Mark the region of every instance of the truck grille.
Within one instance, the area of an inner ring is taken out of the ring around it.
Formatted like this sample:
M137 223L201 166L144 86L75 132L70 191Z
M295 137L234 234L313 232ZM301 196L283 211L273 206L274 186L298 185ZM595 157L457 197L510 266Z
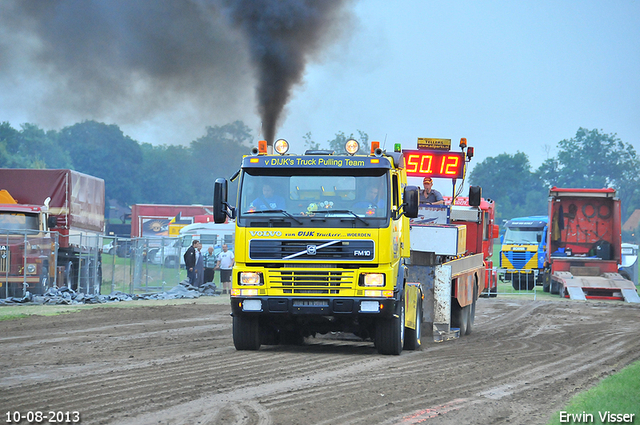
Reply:
M303 260L360 261L372 261L374 257L374 242L370 240L316 240L312 241L306 240L251 240L249 248L249 256L251 260L265 260L269 261L278 260Z
M4 250L0 251L0 273L5 273L8 271L10 262L10 251L8 250Z
M270 284L273 289L282 289L284 294L339 294L340 289L347 289L353 286L355 271L351 270L319 270L309 271L280 269L271 271L270 276Z
M526 265L532 257L537 253L525 251L527 252L506 252L506 256L509 260L515 269L522 270L520 269L525 269Z

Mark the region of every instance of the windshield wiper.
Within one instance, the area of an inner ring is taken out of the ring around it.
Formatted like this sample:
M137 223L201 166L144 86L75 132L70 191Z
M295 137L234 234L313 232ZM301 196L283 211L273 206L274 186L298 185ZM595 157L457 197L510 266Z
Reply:
M271 209L269 210L247 211L244 212L244 214L253 214L274 213L281 213L289 218L290 218L299 224L302 225L303 223L292 215L286 211L281 209Z
M371 224L365 220L358 215L353 212L354 211L344 209L342 210L338 209L334 210L330 209L328 210L322 210L314 211L312 212L317 214L320 213L326 214L331 213L344 213L352 215L354 217L359 220L363 223L368 226Z

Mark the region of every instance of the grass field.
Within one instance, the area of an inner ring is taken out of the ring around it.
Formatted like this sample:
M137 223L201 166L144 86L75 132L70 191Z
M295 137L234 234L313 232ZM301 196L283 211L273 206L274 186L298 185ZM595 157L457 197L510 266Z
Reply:
M597 386L574 397L565 408L555 414L549 425L554 425L564 423L574 423L583 422L597 424L620 423L640 423L640 360L623 369L619 372L606 378ZM615 417L607 417L607 412L616 415ZM625 420L624 414L628 415Z
M622 415L627 414L628 423L640 423L640 361L637 361L614 375L608 377L595 387L574 397L564 409L555 413L548 425L555 425L563 423L591 423L596 424L623 423L624 416L605 417L608 412L615 415ZM498 282L498 297L504 298L528 296L540 300L558 300L559 296L543 292L542 286L536 286L533 291L514 291L510 282ZM499 259L501 244L494 244L492 260L495 267L499 266ZM632 419L629 415L635 415Z

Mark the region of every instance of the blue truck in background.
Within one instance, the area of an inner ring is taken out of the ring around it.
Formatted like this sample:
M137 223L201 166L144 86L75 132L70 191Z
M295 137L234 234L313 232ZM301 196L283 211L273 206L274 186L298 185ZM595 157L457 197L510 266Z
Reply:
M500 266L499 277L504 281L511 281L514 290L532 290L536 284L542 284L547 238L548 216L530 216L509 219L505 225L506 230L502 240L502 245L500 253Z

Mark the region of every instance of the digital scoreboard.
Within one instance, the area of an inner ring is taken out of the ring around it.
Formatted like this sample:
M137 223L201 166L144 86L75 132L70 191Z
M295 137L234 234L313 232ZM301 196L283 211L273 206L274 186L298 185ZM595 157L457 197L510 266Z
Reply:
M448 178L457 179L464 177L465 152L451 152L440 150L403 150L404 157L407 176L418 177Z

